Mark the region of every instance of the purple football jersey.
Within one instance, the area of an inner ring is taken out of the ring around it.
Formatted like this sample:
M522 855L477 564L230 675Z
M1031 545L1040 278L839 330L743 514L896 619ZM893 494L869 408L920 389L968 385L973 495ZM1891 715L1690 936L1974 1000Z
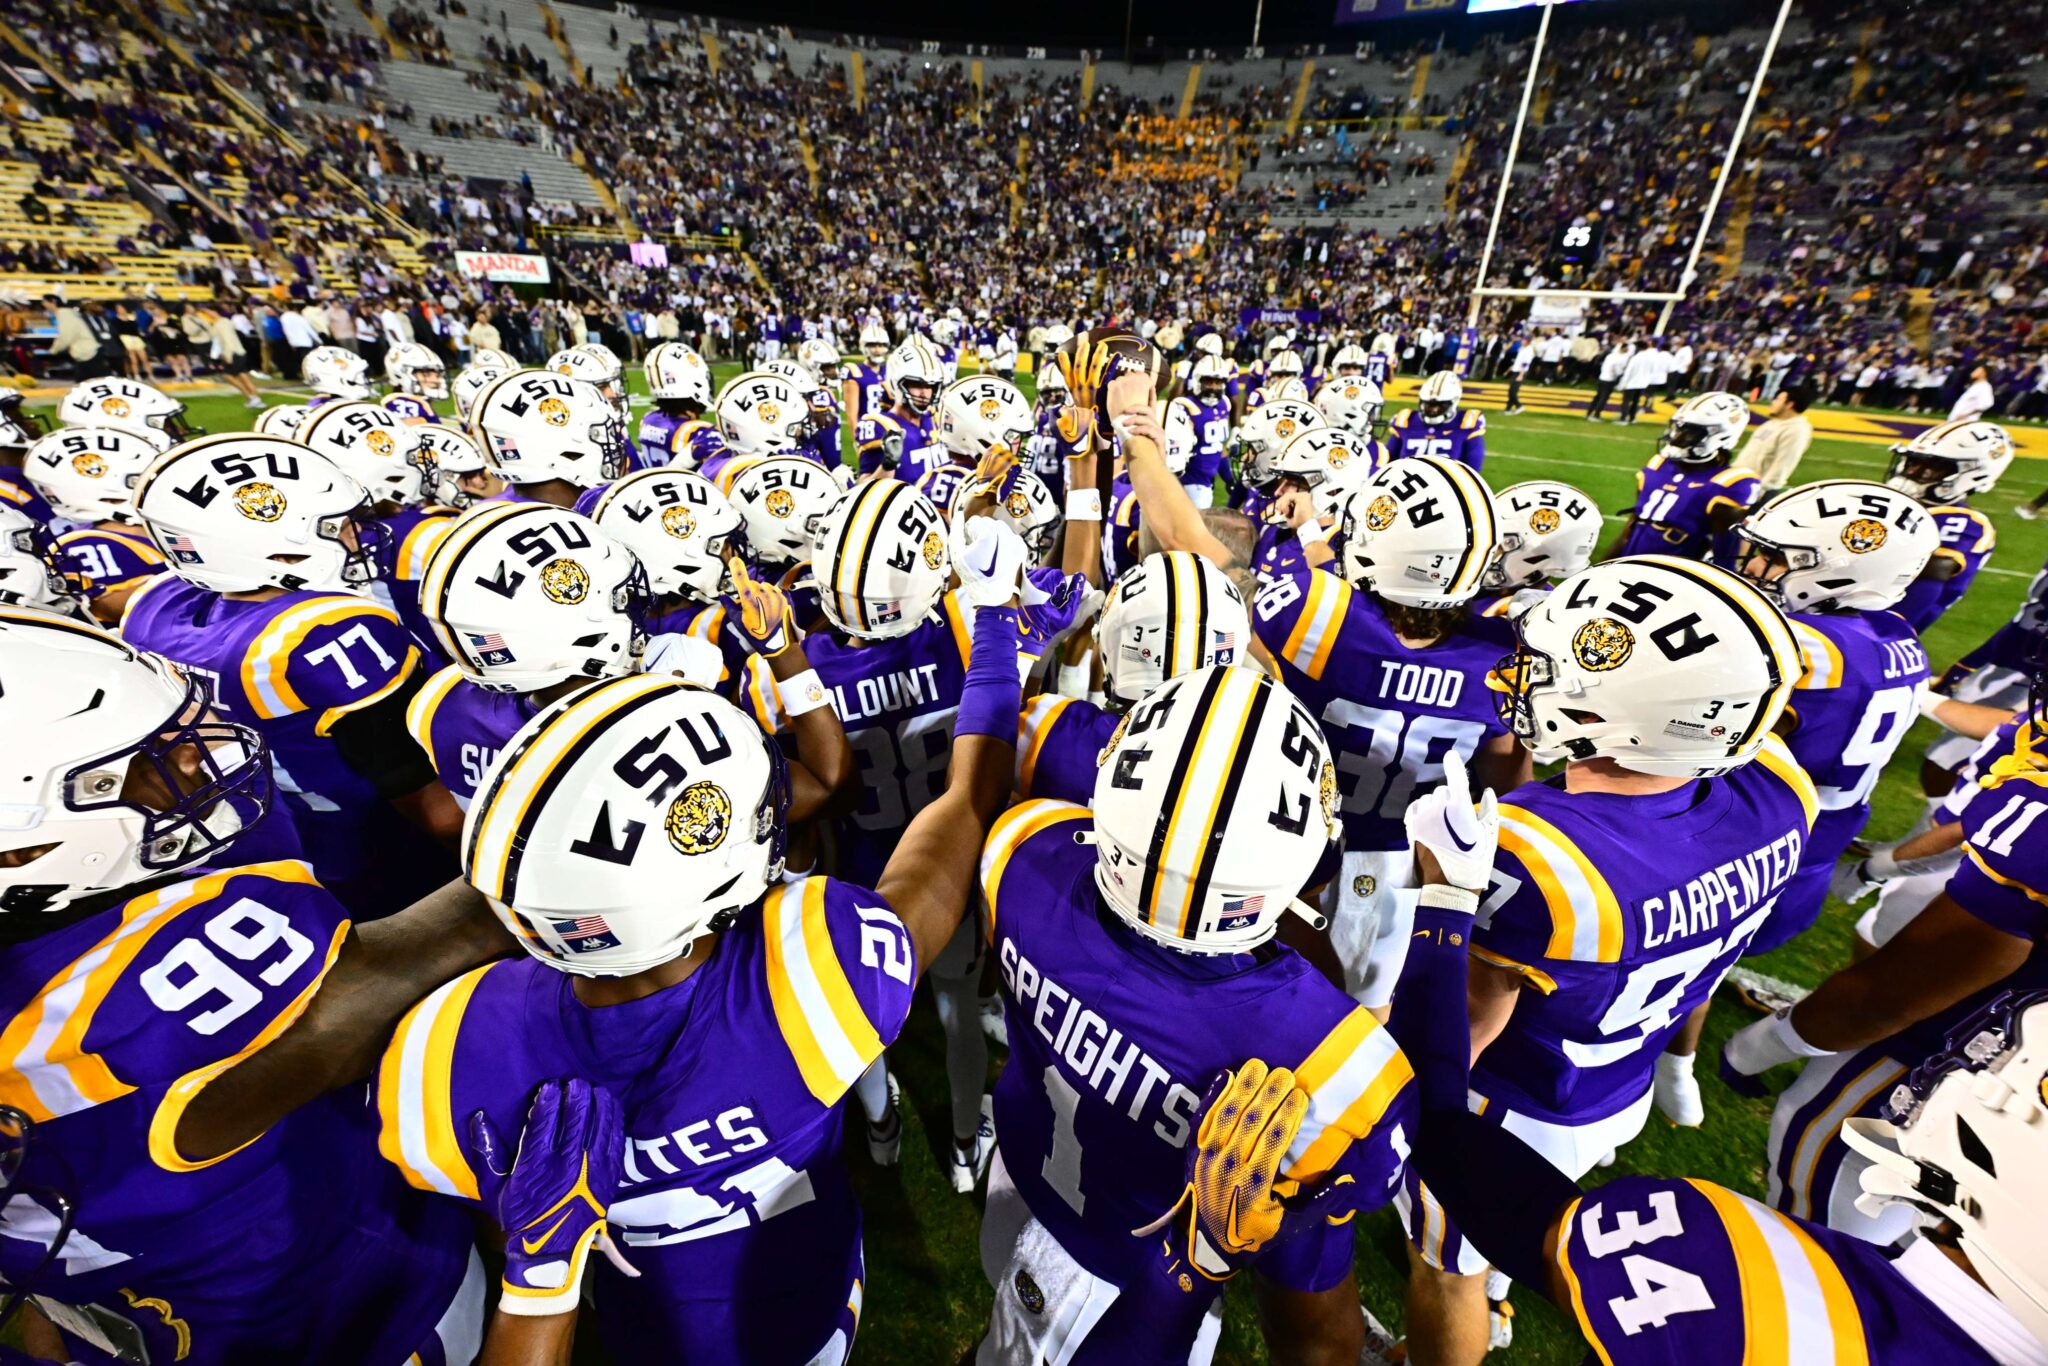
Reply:
M56 520L53 511L28 480L19 467L0 464L0 505L10 507L47 526Z
M1518 1114L1561 1125L1584 1125L1626 1109L1650 1091L1654 1062L1689 1012L1707 999L1743 952L1799 864L1817 809L1812 784L1781 741L1772 737L1755 761L1723 777L1693 781L1666 793L1644 796L1564 791L1562 779L1524 784L1500 802L1500 849L1471 943L1474 957L1521 974L1526 984L1504 1029L1473 1067L1472 1090Z
M1020 795L1086 804L1092 797L1099 756L1122 718L1094 703L1053 694L1042 694L1032 699L1021 712L1017 745L1016 790Z
M1036 434L1031 443L1030 467L1048 487L1055 499L1063 504L1068 485L1068 466L1070 458L1080 449L1080 443L1067 441L1058 430L1059 407L1042 405L1036 412Z
M1386 352L1375 351L1368 354L1366 365L1366 377L1384 391L1394 375L1395 356Z
M1282 681L1320 718L1339 774L1346 850L1393 850L1407 847L1403 816L1411 801L1441 781L1444 757L1455 750L1468 765L1481 745L1505 732L1484 679L1509 646L1489 627L1475 621L1459 633L1421 649L1403 645L1371 598L1331 572L1314 570L1265 584L1254 603L1253 627L1279 664Z
M55 538L58 553L89 580L88 599L95 601L111 592L133 588L167 569L166 561L142 532L122 529L86 527L62 533Z
M774 889L715 944L704 964L682 982L633 1001L591 1009L578 1002L574 977L526 957L489 965L440 988L402 1021L380 1069L381 1150L417 1188L488 1204L503 1179L469 1156L461 1137L470 1114L481 1109L506 1134L520 1131L535 1087L551 1077L579 1075L612 1089L623 1105L627 1138L622 1184L611 1197L610 1230L641 1275L630 1280L596 1258L598 1324L614 1360L804 1364L842 1332L850 1343L860 1272L860 1216L840 1154L843 1096L899 1032L912 1000L914 945L893 911L873 892L822 877ZM566 927L612 940L602 915Z
M1485 458L1485 417L1478 409L1464 409L1456 412L1450 422L1433 426L1422 421L1418 410L1410 409L1396 414L1388 425L1385 443L1391 457L1428 456L1460 462L1477 471L1482 469Z
M1959 572L1945 581L1922 579L1915 582L1895 610L1923 635L1964 595L1988 561L1996 545L1996 533L1990 520L1984 513L1964 506L1941 506L1927 509L1940 534L1941 543L1934 553L1936 559L1950 560L1960 566Z
M2048 743L2043 736L2044 723L2037 717L2011 727L2013 751L1986 763L1976 780L1979 790L1962 810L1964 860L1952 874L1945 890L1951 899L1984 921L2011 934L2033 939L2048 935L2048 825L2039 824L2048 811Z
M1638 496L1634 511L1635 519L1619 554L1624 555L1659 554L1703 560L1718 548L1709 521L1709 515L1721 507L1748 508L1762 495L1761 481L1748 469L1687 465L1658 454L1637 474Z
M1303 544L1293 529L1261 520L1255 545L1252 568L1259 583L1263 585L1277 579L1301 577L1311 572L1306 561ZM1253 506L1258 495L1248 495L1247 506Z
M950 518L962 492L975 473L973 468L950 460L931 466L916 480L916 487L938 508Z
M1197 443L1187 467L1180 477L1187 485L1201 487L1211 485L1224 468L1232 415L1228 396L1206 401L1198 395L1189 395L1194 407L1192 417Z
M914 420L902 417L892 409L866 415L856 423L855 434L859 473L864 475L889 467L890 453L894 451L894 476L913 484L933 465L946 462L951 456L935 442L931 412L920 415Z
M1570 1292L1570 1308L1601 1362L1614 1366L1746 1366L1760 1361L1915 1366L1925 1363L1988 1363L1995 1360L1900 1272L1885 1249L1788 1216L1718 1185L1691 1179L1625 1177L1604 1184L1568 1206L1555 1256Z
M381 406L402 421L410 423L440 423L441 419L430 400L416 395L394 393L386 396L381 400Z
M435 670L447 664L430 624L420 609L420 591L427 557L445 534L457 513L436 505L405 507L385 521L389 557L384 576L377 584L422 654L423 666Z
M675 467L688 471L704 472L704 466L711 465L713 474L731 453L718 429L708 421L671 416L656 409L644 414L638 429L638 447L643 468Z
M95 1303L132 1319L159 1362L400 1362L417 1350L442 1360L435 1329L459 1297L473 1240L460 1211L418 1197L376 1158L374 1128L359 1087L332 1093L293 1111L255 1141L222 1157L198 1161L178 1151L174 1137L184 1111L229 1062L265 1047L304 1012L344 946L349 919L303 863L279 861L169 882L0 955L0 1008L8 1022L0 1041L0 1099L38 1122L21 1185L60 1190L76 1205L77 1221L57 1260L27 1287L67 1305ZM0 1238L0 1271L16 1289L44 1248L39 1237ZM28 1229L50 1212L18 1187L8 1217L9 1232ZM474 1348L481 1325L480 1273L466 1331L445 1344Z
M542 708L529 696L484 689L451 666L437 671L407 704L407 728L428 755L442 783L465 812L505 744Z
M856 423L874 413L885 412L891 407L881 367L867 364L864 360L847 363L842 369L842 382L850 378L856 386L858 408L853 417Z

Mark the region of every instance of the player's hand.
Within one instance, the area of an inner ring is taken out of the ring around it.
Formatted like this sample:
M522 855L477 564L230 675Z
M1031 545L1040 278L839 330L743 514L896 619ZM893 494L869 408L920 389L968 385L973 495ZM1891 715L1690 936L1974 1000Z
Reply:
M974 494L995 497L1005 496L1009 491L1007 485L1013 482L1012 472L1019 468L1018 455L1008 448L998 446L985 453L977 463L973 476Z
M1832 896L1846 904L1852 905L1879 890L1883 884L1881 880L1871 875L1869 858L1857 858L1843 861L1836 866L1831 876L1829 891Z
M1426 882L1440 882L1474 894L1484 891L1489 881L1499 838L1499 818L1495 793L1489 788L1476 805L1472 798L1469 778L1462 758L1453 750L1443 760L1443 784L1408 806L1404 824Z
M968 604L977 607L1001 606L1017 601L1025 570L1030 558L1028 549L1014 528L986 516L969 518L963 525L955 567L962 583L961 594Z
M753 652L768 659L778 655L798 642L800 634L792 619L787 595L778 587L753 578L742 560L734 558L727 562L734 587L734 599L740 610L738 624L742 635Z
M1290 488L1279 493L1268 505L1266 512L1267 520L1290 529L1298 529L1316 517L1313 495L1304 489Z
M467 1141L472 1154L494 1174L504 1178L492 1210L505 1234L506 1263L499 1309L513 1315L542 1316L568 1312L576 1307L583 1270L592 1247L599 1249L624 1275L639 1276L611 1242L606 1223L607 1208L622 1176L624 1140L622 1108L609 1092L582 1079L545 1081L536 1091L514 1159L506 1165L507 1144L483 1110L471 1114Z
M1060 438L1071 447L1079 446L1093 428L1094 415L1091 409L1075 405L1060 407L1055 418L1055 425ZM1075 451L1070 453L1068 458L1076 458L1085 451Z

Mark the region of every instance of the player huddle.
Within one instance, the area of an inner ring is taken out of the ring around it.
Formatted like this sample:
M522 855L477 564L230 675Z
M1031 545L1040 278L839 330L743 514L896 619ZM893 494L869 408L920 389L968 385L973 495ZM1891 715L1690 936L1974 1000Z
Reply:
M1107 329L1052 337L1031 402L1001 373L962 373L941 340L866 327L851 362L816 342L717 387L697 354L668 342L643 362L652 407L635 423L620 358L587 345L530 369L488 354L451 379L424 347L393 347L382 398L352 352L323 346L304 361L313 403L265 411L253 433L194 433L176 399L128 379L77 385L49 433L15 401L0 404L0 1051L0 1272L30 1357L76 1361L563 1362L585 1317L616 1361L839 1363L853 1351L869 1276L843 1142L851 1102L872 1164L899 1162L902 1099L886 1059L927 979L945 1042L953 1189L985 1192L980 1255L995 1297L980 1362L1207 1361L1227 1281L1249 1268L1275 1360L1371 1360L1388 1344L1354 1289L1355 1214L1396 1205L1409 1231L1408 1359L1467 1364L1509 1340L1512 1279L1555 1301L1603 1362L2048 1362L2048 1253L2036 1183L2048 1114L2048 982L2029 954L2048 912L2042 579L2017 619L1934 684L1918 635L1960 597L1992 548L1981 495L2014 457L1996 425L1950 422L1895 448L1888 476L1767 491L1736 463L1748 405L1716 392L1680 404L1603 559L1599 506L1566 483L1487 483L1484 421L1446 372L1386 419L1387 349L1268 350L1240 371L1208 335L1174 374L1142 339ZM1694 1060L1711 997L1741 959L1811 927L1828 895L1877 898L1855 963L1730 1039L1719 1066L1738 1086L1802 1060L1772 1119L1768 1203L1677 1174L1578 1186L1649 1122L1702 1123ZM1859 843L1877 781L1919 716L1945 728L1924 764L1927 816L1896 845Z

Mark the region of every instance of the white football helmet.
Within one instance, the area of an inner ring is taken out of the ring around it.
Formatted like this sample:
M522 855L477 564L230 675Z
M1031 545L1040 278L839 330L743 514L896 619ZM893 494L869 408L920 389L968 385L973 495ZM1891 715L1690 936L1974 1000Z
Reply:
M912 411L922 413L931 407L945 378L943 365L934 347L920 336L912 335L888 354L884 367L884 382L891 396Z
M1102 752L1092 800L1097 888L1111 909L1147 939L1178 950L1201 953L1243 953L1268 941L1339 831L1336 776L1325 737L1315 719L1286 688L1257 669L1214 665L1171 677L1133 706Z
M786 356L763 362L758 368L763 371L783 377L801 392L807 394L819 384L817 377L810 367L795 358Z
M1171 677L1215 665L1229 665L1249 658L1251 629L1246 605L1238 588L1220 568L1194 552L1168 551L1150 555L1114 579L1095 625L1094 639L1102 664L1105 696L1116 706L1129 707Z
M934 432L940 444L964 464L975 465L985 456L1000 451L1021 455L1035 428L1034 413L1015 385L992 374L966 376L947 386L939 398Z
M1159 404L1159 422L1166 441L1162 455L1169 471L1177 476L1184 474L1201 441L1195 420L1195 406L1192 400L1184 396Z
M418 342L399 342L389 348L385 362L386 376L393 392L420 397L431 401L449 397L448 378L445 365L433 351Z
M143 473L160 452L152 441L114 428L62 428L38 440L26 453L22 467L32 485L60 518L87 524L109 521L138 524L131 499Z
M1199 355L1220 358L1223 354L1223 341L1220 333L1211 331L1197 338L1194 344L1194 352Z
M478 398L493 382L517 367L502 367L479 363L473 363L460 371L450 385L451 397L458 417L465 422L469 421Z
M0 854L24 853L20 861L0 859L0 942L15 944L42 932L37 919L88 896L121 889L213 860L267 809L274 792L265 745L253 728L223 721L209 711L209 693L201 678L83 622L23 608L0 608L0 726L8 736L0 769L7 796L0 808ZM152 790L169 796L167 807L143 795Z
M622 424L630 423L631 412L622 362L616 354L600 343L588 343L558 351L548 358L545 368L559 374L579 378L595 385Z
M726 555L729 540L742 530L742 519L721 491L703 476L671 468L636 471L607 488L590 512L594 521L633 551L645 568L653 594L678 595L699 603L713 602L728 584Z
M765 369L743 373L726 384L718 397L715 413L717 425L728 446L740 455L765 456L796 452L816 430L807 389L783 375Z
M951 561L945 524L936 507L913 487L895 479L876 479L850 488L827 510L817 526L811 563L820 607L834 626L852 637L888 640L911 633L936 609L951 579Z
M1213 400L1223 398L1233 377L1231 364L1219 354L1207 354L1196 361L1190 372L1188 388L1191 393L1204 399Z
M1329 427L1317 427L1297 434L1281 450L1273 465L1275 479L1293 479L1309 491L1318 517L1339 517L1350 495L1370 481L1374 473L1375 451L1371 444Z
M762 569L778 571L810 560L814 533L824 515L840 497L841 487L824 467L804 456L773 456L727 466L729 477L721 477L721 487L743 521L749 561Z
M802 343L797 349L796 358L816 375L820 383L836 385L841 377L842 359L836 347L820 338L813 338Z
M1310 401L1307 386L1300 378L1293 376L1283 376L1270 380L1256 392L1257 406L1261 407L1274 402L1283 401L1306 404Z
M480 447L462 431L448 424L423 424L413 430L420 444L422 456L433 473L428 500L444 507L463 509L489 494L465 487L465 478L488 474L489 467Z
M1798 640L1779 609L1748 580L1708 564L1660 555L1611 560L1568 577L1515 620L1520 643L1489 677L1500 716L1539 762L1603 757L1636 772L1687 777L1717 776L1751 761L1768 739L1803 668Z
M431 624L444 655L468 678L490 691L526 693L578 678L605 679L637 671L646 641L642 629L649 598L646 576L633 552L586 517L545 504L496 502L475 507L453 521L427 557L420 584L420 612Z
M1382 392L1372 381L1362 378L1338 378L1324 384L1315 395L1314 403L1329 425L1357 436L1368 437L1379 420L1384 403Z
M1452 421L1462 400L1462 385L1455 372L1444 369L1425 379L1419 390L1416 410L1420 421L1429 426L1443 426Z
M477 398L469 423L492 469L509 483L522 485L560 479L584 488L599 486L621 476L628 468L631 451L617 413L594 383L554 371L525 369L503 374Z
M879 323L869 323L861 328L859 335L859 347L871 366L880 366L886 361L892 345L888 330Z
M1076 335L1071 327L1064 323L1056 323L1041 329L1041 345L1044 353L1049 355L1059 347L1073 340Z
M0 504L0 604L47 608L53 611L83 615L83 587L64 565L49 528L11 505Z
M1354 342L1339 348L1332 358L1330 369L1333 376L1344 378L1363 378L1368 364L1368 353Z
M480 367L504 370L512 370L522 368L520 362L508 352L497 348L479 347L472 350L469 360L469 367Z
M1056 544L1064 521L1063 510L1044 481L1032 471L1020 466L1011 470L1003 482L1007 490L994 504L994 516L1017 532L1031 554L1033 563L1043 563ZM966 520L962 519L953 528L954 535L965 537Z
M1383 331L1376 334L1370 345L1369 354L1378 354L1395 355L1397 348L1396 339L1388 332Z
M258 434L293 439L309 415L311 410L303 405L280 405L267 408L257 416L252 428Z
M1550 480L1533 480L1509 486L1495 495L1496 512L1501 528L1503 552L1495 567L1488 572L1484 584L1487 589L1531 587L1578 573L1591 563L1602 527L1602 513L1589 497L1570 485Z
M2000 425L1982 421L1955 421L1934 426L1905 443L1890 447L1892 458L1886 485L1931 505L1952 502L1991 490L2014 459L2015 447L2008 433Z
M1659 454L1670 460L1685 464L1704 464L1718 462L1734 451L1747 429L1750 417L1748 405L1739 397L1728 392L1710 391L1687 398L1674 412L1661 439Z
M1478 593L1501 550L1501 533L1492 492L1480 475L1461 463L1425 455L1392 461L1348 499L1341 516L1344 578L1388 601L1421 609L1460 607Z
M1246 414L1238 432L1239 481L1253 489L1263 489L1276 477L1274 464L1282 448L1302 432L1325 425L1321 413L1309 403L1292 400L1279 400L1262 406Z
M374 394L368 363L362 357L342 347L322 344L309 352L301 363L301 376L305 385L317 393L344 399L368 399Z
M554 968L581 976L626 976L685 957L701 937L730 927L782 877L789 786L780 750L744 712L722 698L670 674L628 677L574 693L535 715L505 746L468 811L462 843L464 873L530 955Z
M348 400L325 404L312 412L296 434L300 443L325 456L369 491L373 501L408 506L425 502L435 482L434 464L420 441L419 430L373 401Z
M1940 532L1913 495L1868 481L1834 480L1809 484L1784 492L1752 511L1733 529L1742 540L1737 569L1789 612L1888 609L1901 601L1940 544Z
M1306 372L1301 354L1288 347L1271 356L1268 362L1267 371L1270 383L1286 378L1298 379Z
M1064 374L1060 367L1053 363L1037 367L1033 372L1036 399L1039 405L1046 407L1062 407L1070 404L1070 390Z
M2048 997L2038 990L2001 991L1949 1032L1946 1048L1916 1068L1893 1090L1879 1117L1850 1117L1842 1125L1842 1140L1871 1164L1859 1173L1858 1209L1873 1216L1888 1204L1902 1203L1955 1224L1961 1250L1984 1285L2037 1341L2048 1341L2048 1245L2039 1235L2048 1207L2043 1188L2043 1133L2048 1127Z
M292 441L250 433L228 433L186 443L159 457L143 475L133 500L141 522L173 573L206 589L226 593L277 587L289 590L350 591L380 576L385 530L373 517L369 492L326 457Z
M662 342L647 353L643 366L650 397L659 402L678 402L694 404L701 411L711 407L713 400L710 368L699 353L681 342Z
M81 382L70 389L58 407L58 419L62 426L110 427L135 433L165 449L176 442L204 434L204 429L192 426L186 419L186 404L146 383L117 377L104 377Z

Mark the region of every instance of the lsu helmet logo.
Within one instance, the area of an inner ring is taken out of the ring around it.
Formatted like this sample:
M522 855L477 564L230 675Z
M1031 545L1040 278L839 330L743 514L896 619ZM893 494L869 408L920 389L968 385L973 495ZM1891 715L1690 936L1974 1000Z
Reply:
M687 539L694 534L697 525L694 515L687 507L675 506L664 510L660 519L660 524L665 533L677 539Z
M588 571L577 561L563 556L550 562L540 570L539 581L545 595L556 604L572 605L582 602L587 595L589 584Z
M1535 510L1530 516L1529 525L1532 532L1539 535L1544 535L1556 531L1561 523L1560 514L1554 508L1543 507Z
M1030 502L1022 491L1013 491L1005 500L1005 510L1010 517L1022 521L1030 516Z
M1882 523L1872 519L1859 519L1850 523L1841 534L1842 545L1853 554L1861 555L1873 552L1884 545L1888 537L1888 528Z
M673 847L685 855L698 855L711 852L721 845L731 827L731 801L725 790L713 782L701 781L690 785L669 805L665 820L665 831Z
M772 426L778 423L781 415L779 405L773 401L763 400L757 406L758 415L762 421Z
M1383 531L1392 525L1398 513L1399 506L1394 498L1386 494L1381 494L1372 499L1366 508L1365 525L1369 531Z
M388 432L378 429L373 429L366 436L366 443L373 454L381 458L389 458L394 452L396 446Z
M921 554L927 567L935 570L939 568L944 557L944 540L935 529L927 534L921 548Z
M1349 466L1352 458L1352 453L1348 448L1341 445L1333 445L1326 454L1326 462L1331 470L1341 470Z
M1322 767L1318 785L1320 804L1333 839L1340 828L1338 788L1335 769L1333 762L1326 762Z
M1001 413L1001 404L996 398L984 398L979 405L980 415L984 421L993 422L999 418Z
M71 464L75 472L87 478L103 478L107 472L106 464L98 455L91 452L82 452L72 457Z
M1629 659L1633 652L1634 636L1627 626L1611 618L1599 617L1588 621L1575 632L1572 641L1573 654L1580 665L1590 672L1606 672L1618 667Z
M768 492L764 500L765 510L771 515L779 519L786 519L793 515L795 508L795 500L792 493L785 489L776 489Z
M1347 384L1342 391L1342 396L1349 401L1358 401L1362 396L1362 390L1357 384Z
M131 406L126 399L119 396L108 396L102 400L100 407L102 412L109 417L118 419L128 417L132 412Z
M1105 764L1118 747L1123 739L1128 725L1130 713L1126 712L1118 721L1111 735L1097 756L1098 768Z
M1285 441L1296 433L1297 425L1294 419L1286 417L1281 417L1275 423L1275 433L1278 440Z
M542 419L550 425L558 427L566 426L569 422L570 412L568 404L559 397L551 396L541 399L536 409Z
M283 494L270 484L258 481L245 484L235 490L233 495L236 508L245 518L263 522L275 522L281 517L287 505Z

